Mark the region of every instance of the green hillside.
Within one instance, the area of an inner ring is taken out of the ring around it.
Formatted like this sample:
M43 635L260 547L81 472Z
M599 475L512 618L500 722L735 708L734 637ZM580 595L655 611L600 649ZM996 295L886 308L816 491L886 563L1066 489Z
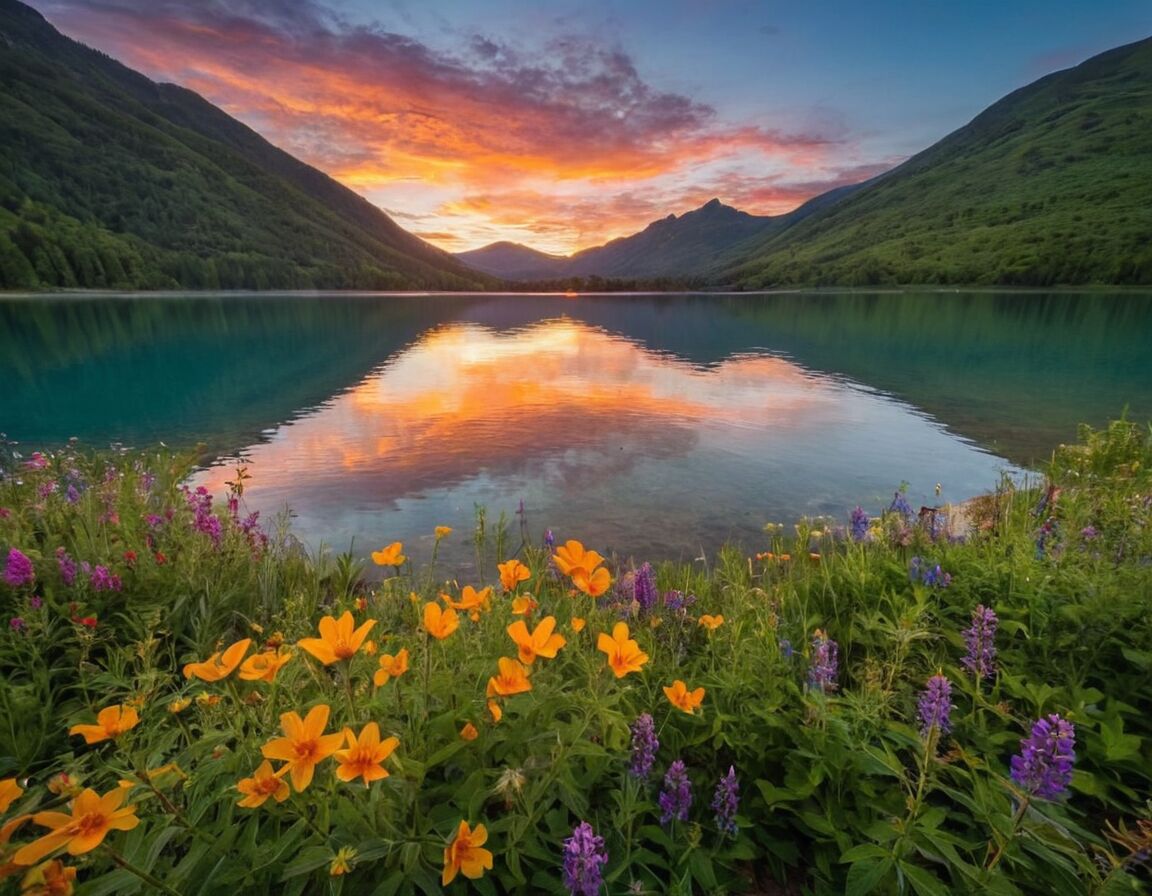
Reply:
M0 0L0 288L276 288L457 289L482 287L492 282L400 228L383 212L321 172L293 158L191 91L172 85L157 84L104 55L60 35L37 12L13 0Z
M717 279L749 288L796 284L874 285L891 283L1008 284L1152 284L1152 38L1105 52L1074 68L1047 76L1005 97L962 128L839 203L783 232L770 236L716 269Z

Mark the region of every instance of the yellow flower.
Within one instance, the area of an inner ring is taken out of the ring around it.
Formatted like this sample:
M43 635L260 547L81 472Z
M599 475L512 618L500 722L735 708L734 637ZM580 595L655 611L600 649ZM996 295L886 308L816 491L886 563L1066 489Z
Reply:
M504 657L498 658L499 674L490 678L487 684L486 696L507 696L530 691L532 686L527 676L527 669L515 659Z
M467 822L462 819L453 839L444 849L444 867L442 875L442 886L447 886L460 873L470 879L479 879L485 870L491 870L493 866L493 855L489 850L481 848L487 839L487 832L484 824L478 824L473 831Z
M52 829L50 833L19 849L11 859L18 865L35 865L47 855L65 845L70 855L80 855L98 847L111 830L130 830L139 824L135 806L121 807L126 791L118 786L103 796L90 789L84 789L71 803L71 815L53 811L38 812L31 818L35 823Z
M298 646L308 652L326 666L352 657L360 648L372 627L376 624L376 620L370 619L366 621L357 628L352 613L346 610L339 620L329 616L323 617L318 624L320 638L305 638L298 641Z
M582 632L586 624L586 619L579 617L571 617L570 623L574 633L578 633Z
M560 572L570 576L575 568L582 568L588 571L592 571L603 562L603 557L595 551L586 551L581 542L574 540L570 540L556 550L553 559Z
M493 723L499 723L502 718L502 709L498 703L494 700L489 699L487 702L487 707L493 719Z
M388 654L382 655L379 660L379 668L374 675L374 682L376 686L384 686L390 678L402 676L409 669L409 653L407 648L402 648L395 656Z
M404 563L406 558L402 551L402 543L397 541L371 554L373 560L377 565L384 566L394 566L398 567Z
M329 867L329 872L330 876L340 876L351 871L358 853L354 847L346 846L338 850Z
M562 648L566 643L566 639L561 635L553 633L556 623L555 617L549 616L541 620L534 631L530 633L524 620L518 620L507 626L506 631L518 647L518 653L521 663L532 664L536 657L554 658L558 649Z
M253 655L243 662L240 668L239 678L244 680L255 681L273 682L278 672L293 656L292 652L277 650L271 651L264 651Z
M698 623L711 631L713 631L722 625L724 621L723 615L718 615L703 614L698 618Z
M24 792L17 782L15 778L7 778L0 781L0 813L6 812L13 801L20 797Z
M222 698L217 694L211 694L206 692L202 692L197 695L195 699L198 706L214 706L220 703Z
M301 793L312 781L316 764L339 750L344 742L344 733L323 734L330 712L330 707L321 703L313 708L303 720L295 711L282 714L280 718L282 728L286 736L269 741L262 749L262 754L267 758L287 762L293 789Z
M374 656L378 650L378 646L376 640L370 639L363 644L363 652L368 656Z
M270 796L278 802L284 802L290 794L290 789L283 777L290 767L283 766L278 772L274 772L270 763L266 758L250 778L241 779L236 786L238 791L244 796L236 802L240 807L255 808L261 806Z
M598 568L589 573L584 567L577 567L572 570L570 576L573 584L577 589L591 597L596 598L604 594L612 584L611 576L605 567Z
M675 680L672 686L663 686L663 691L672 705L685 712L691 714L700 706L705 695L705 689L701 686L689 692L683 680Z
M531 570L516 558L501 564L497 564L502 586L505 592L515 591L519 583L525 581L531 577Z
M456 610L467 611L474 614L480 609L489 609L492 590L490 586L485 588L478 592L471 585L467 585L462 588L460 601L454 601L448 594L441 594L441 598L451 607Z
M221 680L229 676L239 665L251 643L251 639L243 639L234 643L222 652L213 653L207 661L186 664L183 669L184 676L189 679L195 677L208 682L213 682Z
M54 859L39 864L27 871L21 882L21 896L71 896L74 892L73 883L78 872L75 867L66 866L59 860Z
M453 530L450 526L435 526L434 533L437 540L444 538L451 534Z
M348 742L348 748L336 751L334 757L339 764L336 771L337 778L348 783L358 777L362 778L366 787L372 782L389 776L389 772L383 768L382 763L389 757L399 744L399 739L392 735L381 742L379 728L376 722L369 722L362 729L358 737L348 728L344 729L343 737Z
M511 607L511 612L515 615L530 615L539 605L535 598L529 594L524 594L513 599Z
M438 603L430 602L425 605L423 615L424 628L432 636L440 640L446 639L459 627L459 618L455 610L451 609L442 610Z
M473 723L469 722L464 725L460 731L460 737L466 741L474 741L479 735L478 730Z
M597 644L598 650L606 653L609 665L618 679L631 672L638 671L648 660L648 655L640 650L637 641L630 639L628 625L624 622L617 622L610 637L607 633L600 633Z
M70 735L81 734L88 745L115 738L138 723L139 719L137 711L129 706L117 705L102 709L98 714L96 725L74 725L69 730Z
M170 713L175 714L181 713L191 705L191 698L185 697L181 697L169 703L167 708Z

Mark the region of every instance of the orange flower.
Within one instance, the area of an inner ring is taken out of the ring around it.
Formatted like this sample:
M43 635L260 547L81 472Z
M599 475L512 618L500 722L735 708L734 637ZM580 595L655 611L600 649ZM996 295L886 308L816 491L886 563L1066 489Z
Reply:
M341 876L349 872L353 869L358 853L354 847L346 846L338 850L329 866L329 872L330 876Z
M711 631L713 631L722 625L724 621L723 615L718 615L702 614L698 620L698 624L706 628Z
M489 850L481 848L487 839L487 832L483 824L478 824L473 831L467 822L462 820L451 843L444 849L444 867L442 875L442 886L447 886L460 873L471 880L481 878L485 869L491 870L493 866L493 855Z
M453 530L450 526L435 526L434 532L435 538L439 540L451 534Z
M251 643L251 639L246 638L236 642L222 652L213 653L207 661L186 664L183 669L184 678L196 677L207 682L213 682L221 680L229 676L239 665Z
M376 620L370 619L366 621L357 628L352 613L346 610L339 620L329 616L322 618L319 623L320 638L307 638L297 641L298 646L308 652L326 666L352 657L360 648L372 627L376 624Z
M98 847L110 830L130 830L139 824L135 806L120 808L126 793L125 789L118 787L101 796L87 787L71 803L71 815L53 811L38 812L31 818L35 823L53 829L49 833L18 850L11 860L20 865L35 865L47 855L64 846L71 855L80 855Z
M434 602L430 602L425 605L423 614L424 628L432 636L440 640L448 638L459 627L459 618L455 610L451 609L442 610L440 606Z
M376 564L382 566L399 566L403 564L407 558L402 552L402 542L396 541L378 551L372 552L371 557Z
M288 651L273 650L257 653L245 660L240 667L239 678L244 680L255 681L273 682L281 668L292 658L293 654Z
M522 663L529 664L533 663L536 657L554 658L558 649L562 648L566 643L566 639L561 635L553 633L556 623L555 617L549 616L541 620L534 631L530 633L524 620L518 620L507 626L506 631L518 647L519 658Z
M409 653L407 648L402 648L395 656L388 654L382 655L379 660L379 668L374 675L374 682L376 686L384 686L391 678L400 676L409 670Z
M460 731L460 737L466 741L474 741L479 735L478 730L473 723L469 722L464 725Z
M321 704L313 707L304 720L295 711L282 714L280 718L285 737L271 740L262 749L262 754L267 758L287 762L293 788L298 792L303 791L312 781L316 764L339 750L344 742L344 733L323 734L330 712L330 706Z
M181 697L169 703L167 708L170 713L175 714L182 712L190 706L192 701L191 698L185 697Z
M531 577L531 570L517 559L513 559L498 565L501 583L505 592L515 591L519 583L525 581Z
M575 567L571 573L571 579L574 586L579 590L591 597L596 598L604 594L612 584L611 576L605 567L598 568L589 573L582 567Z
M677 708L691 715L700 706L705 695L705 689L701 686L689 692L683 680L675 680L672 686L664 686L663 690L669 701Z
M574 633L578 633L582 632L586 624L586 619L579 617L571 617L570 623Z
M347 749L338 750L334 755L338 763L336 774L341 781L349 782L358 777L362 778L366 787L372 782L389 776L389 772L382 767L382 763L389 757L399 744L399 739L392 735L381 742L378 724L370 721L362 729L358 737L349 729L345 727L343 735L349 745Z
M241 779L236 786L242 797L237 803L240 807L251 808L259 807L270 797L281 803L287 799L290 794L290 789L287 782L283 780L283 775L288 771L289 766L282 767L278 772L274 772L270 763L266 758L250 778Z
M471 585L467 585L462 588L460 601L454 601L448 594L441 594L441 598L451 607L457 610L474 613L480 609L489 609L492 590L490 586L485 588L478 592Z
M535 598L531 594L521 595L512 600L511 610L514 615L530 615L539 605Z
M607 633L600 633L597 644L598 650L607 653L608 664L618 679L631 672L639 671L649 657L639 649L637 642L629 638L629 628L625 622L617 622L610 637Z
M486 695L491 698L496 695L507 696L530 691L532 686L528 678L526 668L515 659L504 657L499 657L498 662L500 673L488 679Z
M499 723L502 718L502 709L498 703L494 700L489 699L487 702L487 707L493 719L493 723Z
M603 557L595 551L586 551L581 542L574 540L570 540L557 549L553 559L558 569L565 575L571 575L573 570L577 568L582 568L590 572L603 562Z
M137 711L129 706L117 705L102 709L98 714L96 725L74 725L69 730L70 735L79 734L83 736L87 744L93 744L115 738L138 723L139 719Z
M78 871L75 867L65 866L60 860L51 860L39 864L28 870L21 880L21 896L72 896L74 889L73 885Z
M7 778L0 781L0 813L6 812L13 801L19 798L24 792L17 782L15 778Z

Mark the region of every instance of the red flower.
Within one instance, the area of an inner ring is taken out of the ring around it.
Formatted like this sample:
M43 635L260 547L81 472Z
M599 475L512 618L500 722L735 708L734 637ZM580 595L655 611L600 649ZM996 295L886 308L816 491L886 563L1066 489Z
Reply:
M154 556L155 561L157 565L163 565L167 563L167 559L163 552L157 551Z
M88 616L76 620L81 624L90 628L96 628L98 623L96 616Z
M124 551L123 559L130 568L134 568L137 560L137 553L133 550Z

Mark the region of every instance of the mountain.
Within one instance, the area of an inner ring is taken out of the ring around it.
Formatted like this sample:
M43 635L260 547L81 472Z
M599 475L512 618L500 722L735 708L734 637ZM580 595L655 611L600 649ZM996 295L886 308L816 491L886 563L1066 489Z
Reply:
M720 281L751 288L793 284L838 284L931 283L1027 285L1152 283L1152 38L1104 52L1073 68L1052 74L1006 96L961 128L833 206L815 213L786 231L767 234L720 265L712 274Z
M476 270L507 279L520 281L549 279L563 276L568 261L567 257L544 253L518 243L501 241L477 249L453 254L456 259Z
M292 157L193 92L173 85L158 83L60 34L36 11L13 0L0 0L0 288L76 287L139 288L290 288L449 289L482 288L494 282L400 228L384 212L321 172Z

